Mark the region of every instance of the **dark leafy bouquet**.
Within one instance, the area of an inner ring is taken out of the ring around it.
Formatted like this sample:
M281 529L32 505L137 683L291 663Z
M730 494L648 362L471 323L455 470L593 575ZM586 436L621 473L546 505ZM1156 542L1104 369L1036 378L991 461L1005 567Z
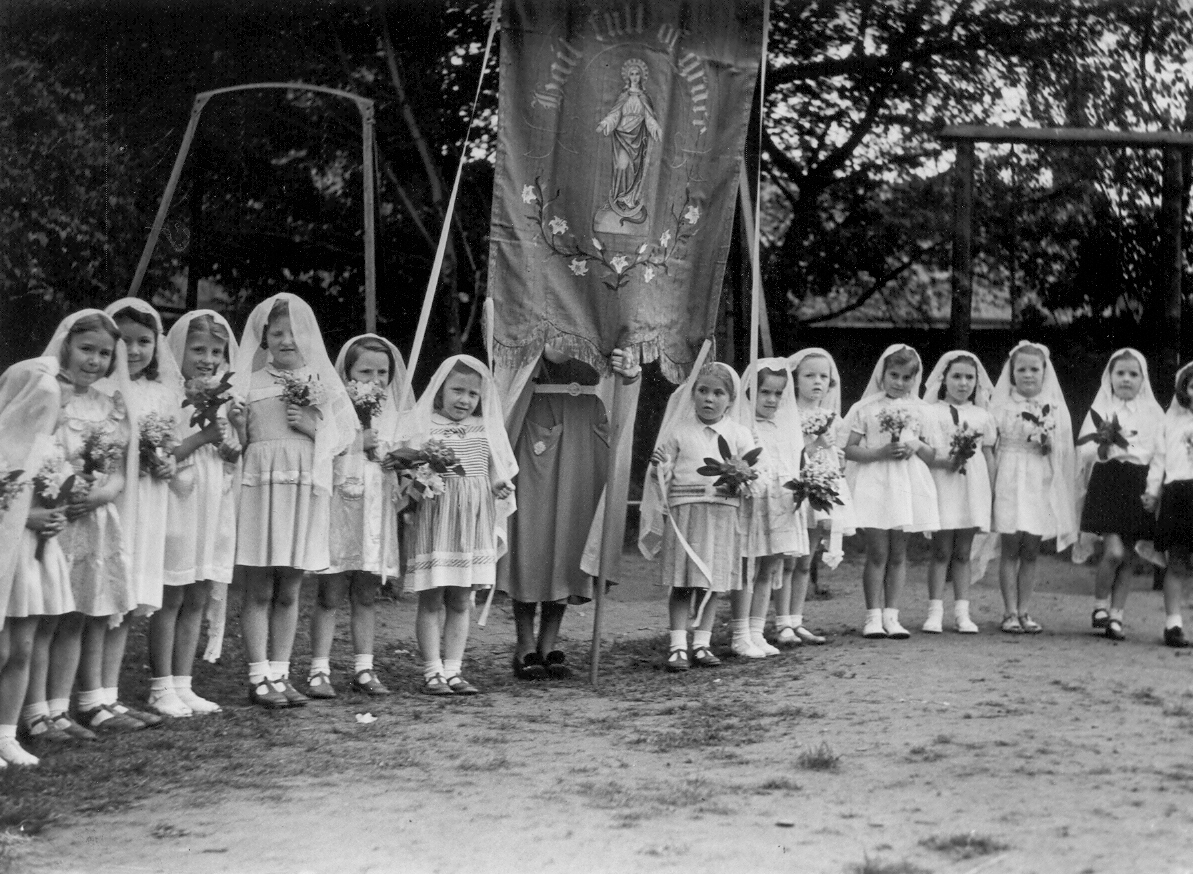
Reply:
M785 487L792 490L797 510L805 499L813 509L826 513L831 512L835 505L842 505L837 488L840 470L833 453L817 453L810 455L805 451L801 457L801 469L800 476L785 483Z
M1021 418L1029 424L1027 440L1038 444L1042 454L1047 455L1051 453L1053 436L1056 426L1056 421L1050 404L1043 404L1037 412L1026 410L1021 412Z
M0 464L0 512L8 510L12 501L25 487L25 483L21 483L20 479L25 471L18 469L9 471Z
M432 439L427 441L420 449L402 447L388 453L383 464L388 468L396 470L403 481L404 487L415 501L433 499L445 491L444 475L451 473L457 476L464 476L465 472L454 451L441 441Z
M75 474L73 468L67 460L61 445L55 438L48 450L43 454L41 464L33 479L34 499L41 508L57 510L66 504L74 494L76 486L85 487L85 483ZM37 561L43 561L45 545L49 538L39 534L35 557Z
M218 409L231 399L231 386L232 372L225 372L221 377L199 377L188 380L184 383L185 398L182 403L182 407L192 406L195 410L189 422L190 426L202 428L215 423Z
M967 461L975 456L982 439L981 433L970 427L968 423L962 423L956 406L948 405L954 426L949 449L949 456L956 471L963 475L967 474L966 465Z
M285 404L300 407L318 407L325 399L325 393L322 384L311 374L300 375L291 371L279 371L275 376L275 381L282 385L282 399ZM316 408L315 412L321 419L322 413Z
M739 457L733 455L727 442L723 436L718 435L718 448L722 459L706 457L703 465L695 471L702 476L715 477L714 486L731 496L737 496L751 482L758 478L758 472L752 469L762 451L760 446L748 451Z
M114 439L108 429L102 426L90 428L84 435L80 456L82 463L81 475L91 480L97 474L106 474L111 472L125 449L124 445Z
M139 464L140 474L158 477L158 471L177 444L174 433L176 425L175 419L155 412L150 412L141 419L139 433Z
M1091 408L1090 415L1095 431L1080 438L1076 442L1076 446L1091 442L1096 442L1098 446L1097 452L1099 460L1107 460L1111 446L1117 446L1122 449L1127 449L1129 445L1128 437L1134 436L1137 432L1133 431L1125 433L1115 413L1108 421L1099 415L1097 411Z

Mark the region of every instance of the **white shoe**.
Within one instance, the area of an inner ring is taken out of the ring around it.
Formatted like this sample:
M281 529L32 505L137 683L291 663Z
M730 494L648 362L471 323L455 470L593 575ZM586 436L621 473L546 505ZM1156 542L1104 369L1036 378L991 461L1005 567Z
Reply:
M765 656L772 656L781 654L781 650L775 647L765 640L764 635L760 632L755 633L751 633L751 640L755 646L763 652Z
M886 636L892 639L906 639L911 636L909 631L901 625L897 618L883 619L882 625Z
M794 629L798 641L807 644L820 645L826 644L827 640L824 636L818 635L810 631L805 627L801 625Z
M880 616L866 620L862 633L863 638L873 639L886 638L887 634Z
M766 657L766 653L755 645L752 639L746 638L744 639L734 639L731 643L731 651L735 656L752 659L762 659Z
M182 701L176 690L172 689L151 692L148 701L148 707L152 710L163 716L175 718L184 718L194 715L194 711Z
M930 613L928 617L922 626L922 632L938 634L943 633L943 615L938 613Z
M15 766L36 766L40 760L35 756L26 751L14 738L0 739L0 760Z
M955 618L955 625L957 633L970 634L975 634L979 633L979 626L972 621L969 616L959 616Z
M776 639L778 643L787 646L800 646L802 642L792 627L782 627L779 631Z
M201 715L222 712L221 706L214 702L201 697L188 688L178 688L174 690L181 703L196 715Z

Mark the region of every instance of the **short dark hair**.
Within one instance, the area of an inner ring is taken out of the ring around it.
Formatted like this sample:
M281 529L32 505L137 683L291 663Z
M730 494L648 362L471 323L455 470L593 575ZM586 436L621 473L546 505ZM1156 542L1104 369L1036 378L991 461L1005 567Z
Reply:
M96 331L102 331L108 333L116 344L122 340L120 333L106 317L98 314L89 314L78 319L72 325L63 341L59 354L60 365L65 369L68 363L67 357L72 338L80 334ZM105 376L110 376L116 367L116 357L114 353Z
M1175 384L1175 394L1174 396L1179 404L1186 409L1191 409L1191 403L1187 395L1190 383L1193 379L1193 362L1185 365L1184 369L1180 371Z
M127 320L146 328L153 332L155 340L154 353L149 364L142 370L141 375L148 379L156 381L159 377L158 348L161 340L158 323L151 314L130 306L117 311L112 317L114 321Z
M1048 357L1042 348L1036 345L1028 343L1014 350L1011 354L1009 364L1009 378L1011 386L1015 386L1014 372L1015 366L1015 359L1018 355L1025 354L1035 355L1040 358L1044 369L1046 372L1048 361Z
M390 370L387 385L391 384L396 374L396 362L392 351L387 344L375 338L369 337L364 337L353 343L345 352L344 363L344 374L348 375L363 352L368 351L381 353L385 355L389 362Z
M972 354L966 353L960 353L948 361L942 373L940 385L938 389L937 396L937 400L944 400L947 394L946 383L949 372L954 365L959 362L969 363L975 369L975 383L973 392L967 400L973 401L976 396L978 389L977 378L979 371L977 359Z

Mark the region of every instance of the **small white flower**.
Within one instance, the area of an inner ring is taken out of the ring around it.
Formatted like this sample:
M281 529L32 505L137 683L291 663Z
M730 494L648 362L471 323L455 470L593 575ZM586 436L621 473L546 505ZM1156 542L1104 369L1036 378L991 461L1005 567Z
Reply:
M569 267L572 273L577 276L584 276L588 274L588 269L587 260L576 258L569 263Z
M590 239L597 251L603 251L603 246L597 238L594 237Z
M541 440L535 442L532 447L533 452L536 456L540 455L544 452L546 448L546 444Z
M672 237L670 230L664 232L659 241L659 245L664 248L668 246L671 241Z
M623 255L617 255L610 260L610 264L618 275L621 273L629 266L629 259Z
M648 243L644 243L638 248L637 253L638 255L642 255L646 251L648 247Z
M554 235L559 235L567 232L568 226L567 221L557 216L556 215L549 223L551 230Z
M685 211L683 217L686 222L693 225L698 222L700 215L700 210L698 206L694 205L689 205Z
M656 273L655 269L651 266L647 266L644 270L644 281L648 283L652 281Z
M524 185L522 191L522 199L525 204L529 204L537 201L537 195L532 185Z

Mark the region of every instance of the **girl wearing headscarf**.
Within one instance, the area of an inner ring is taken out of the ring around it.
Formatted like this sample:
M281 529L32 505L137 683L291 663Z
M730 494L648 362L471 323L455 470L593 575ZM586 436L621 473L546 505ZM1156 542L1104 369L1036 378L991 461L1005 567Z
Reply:
M293 294L281 293L265 300L254 309L247 322L234 367L233 391L247 401L247 410L239 438L244 450L237 525L236 564L244 567L245 591L240 623L249 664L250 702L270 709L304 705L310 700L290 683L289 668L298 617L298 595L304 571L319 571L330 567L329 540L330 504L333 487L333 458L351 446L360 425L344 386L327 353L311 306Z
M921 630L930 633L943 632L943 591L951 568L954 586L954 619L957 632L971 634L980 631L970 617L968 596L972 572L971 556L976 532L991 530L993 451L998 431L988 409L994 386L980 361L970 352L955 349L941 357L925 383L924 398L930 410L928 436L937 453L930 468L937 492L940 529L932 534L932 556L928 571L929 612Z
M1012 349L996 383L990 409L1000 432L996 448L997 467L994 487L993 530L1001 535L1000 584L1004 601L1004 615L1001 627L1005 633L1039 633L1043 628L1027 612L1035 585L1040 542L1056 537L1057 552L1076 542L1078 525L1074 509L1074 455L1071 419L1046 346L1022 341Z
M381 463L387 451L396 446L400 396L407 374L401 354L393 344L376 334L365 334L349 340L338 353L336 371L354 399L362 428L349 450L335 457L330 536L330 567L318 576L319 587L310 625L312 657L308 679L308 694L313 698L331 698L337 695L331 681L330 657L335 628L335 611L347 592L351 600L351 627L354 655L351 688L372 695L390 694L374 670L375 601L381 575L398 576L399 563L393 477L382 470Z

